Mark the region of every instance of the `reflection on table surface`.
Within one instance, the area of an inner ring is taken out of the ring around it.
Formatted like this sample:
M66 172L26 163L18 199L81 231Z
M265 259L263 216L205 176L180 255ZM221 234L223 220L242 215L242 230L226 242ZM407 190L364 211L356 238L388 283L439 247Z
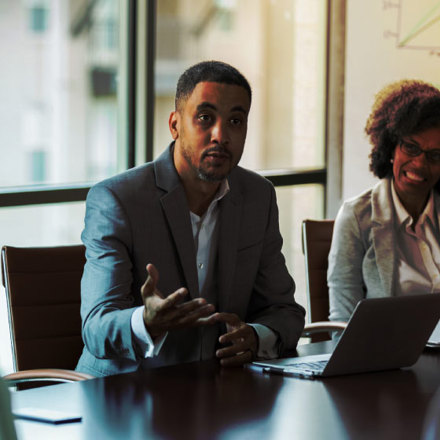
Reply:
M14 393L13 402L14 407L33 406L77 412L83 416L83 422L56 426L35 422L15 421L20 439L54 438L71 439L133 439L146 438L169 439L276 439L293 438L322 439L326 438L345 439L417 439L440 419L440 396L435 395L440 383L440 350L430 350L425 352L414 367L407 369L330 378L313 381L258 373L238 368L228 369L221 368L216 361L184 364L98 379L72 384L65 384ZM327 352L332 348L328 342L298 347L299 354Z

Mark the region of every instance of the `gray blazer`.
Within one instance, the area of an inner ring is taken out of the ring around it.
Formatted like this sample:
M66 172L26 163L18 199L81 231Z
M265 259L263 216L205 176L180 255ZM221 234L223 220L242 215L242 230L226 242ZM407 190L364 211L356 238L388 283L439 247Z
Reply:
M393 295L395 291L394 287L398 277L396 255L394 251L395 235L395 213L391 189L391 179L382 179L372 188L358 196L344 202L336 217L331 248L329 255L328 281L330 300L330 320L348 321L358 301L364 298L382 297ZM434 199L437 213L439 213L440 201L439 195L435 193Z
M88 194L84 229L82 239L86 247L86 261L81 288L82 301L81 308L84 350L76 369L99 376L134 370L141 367L171 364L213 358L220 330L219 326L170 331L158 356L144 360L137 353L130 322L134 308L142 304L140 289L146 278L146 263L155 263L160 275L158 288L165 296L183 286L188 288L190 299L199 296L195 249L189 211L184 191L173 163L172 145L155 161L132 169L95 185ZM287 270L281 250L282 242L278 222L278 213L274 188L268 181L255 173L236 167L228 177L230 191L219 203L219 232L217 266L217 289L216 310L237 314L243 321L263 324L275 331L280 337L280 353L295 348L304 325L304 309L294 301L294 283Z

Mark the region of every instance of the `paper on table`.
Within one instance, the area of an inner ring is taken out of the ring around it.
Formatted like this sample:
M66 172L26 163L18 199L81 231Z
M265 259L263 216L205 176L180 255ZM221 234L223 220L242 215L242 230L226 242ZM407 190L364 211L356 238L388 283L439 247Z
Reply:
M440 321L439 321L429 339L426 345L432 347L440 347Z

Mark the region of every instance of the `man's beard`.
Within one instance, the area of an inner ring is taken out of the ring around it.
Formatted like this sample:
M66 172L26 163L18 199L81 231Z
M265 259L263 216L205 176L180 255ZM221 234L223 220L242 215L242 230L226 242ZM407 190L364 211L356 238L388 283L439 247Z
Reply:
M227 175L228 174L220 175L216 174L212 172L208 172L200 167L197 170L197 174L199 179L206 182L218 182L223 180Z
M230 170L225 173L218 174L214 171L216 170L210 171L203 168L203 159L209 154L213 152L220 152L224 154L228 154L230 160L231 160L231 156L229 152L225 151L223 147L219 146L210 148L202 154L200 166L195 166L192 160L192 157L189 151L184 144L182 147L182 154L187 163L196 174L199 179L206 182L219 182L223 180L229 174Z

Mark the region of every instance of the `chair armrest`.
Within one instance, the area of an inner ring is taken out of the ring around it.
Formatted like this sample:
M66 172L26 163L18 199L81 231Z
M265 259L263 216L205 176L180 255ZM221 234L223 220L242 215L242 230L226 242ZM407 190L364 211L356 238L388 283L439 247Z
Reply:
M341 331L346 328L347 324L346 322L334 321L320 321L318 322L310 323L305 325L302 335L302 337L307 337L313 334L325 332Z
M20 383L36 381L44 381L59 382L63 383L68 382L73 382L91 379L95 378L89 374L63 369L32 369L30 370L24 370L16 372L3 376L3 378L8 386L14 386Z

